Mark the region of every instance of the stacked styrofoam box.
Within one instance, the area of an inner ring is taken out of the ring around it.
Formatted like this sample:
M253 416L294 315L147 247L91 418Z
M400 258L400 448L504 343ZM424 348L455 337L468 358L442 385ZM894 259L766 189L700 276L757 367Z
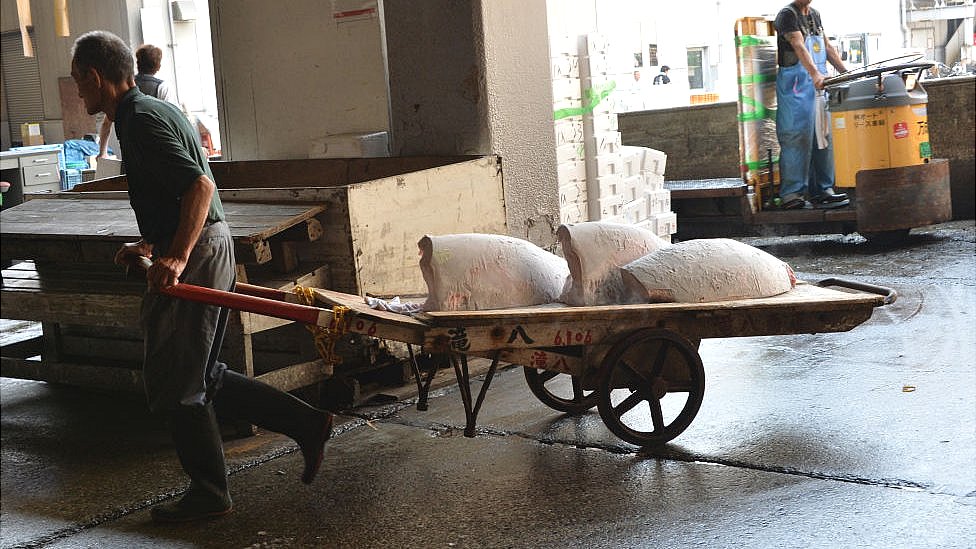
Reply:
M579 62L575 40L570 37L551 37L550 42L550 52L553 99L553 107L556 118L554 124L557 164L557 174L561 223L574 223L588 220L584 136L582 115L576 114L582 109L582 94L580 81ZM572 114L566 117L567 111Z
M671 211L671 204L670 191L664 187L664 177L666 162L666 156L663 152L648 148L634 147L640 151L640 171L645 196L647 228L659 236L667 240L676 232L677 226L676 214ZM631 147L624 147L625 151L632 148Z
M578 41L580 78L583 89L583 102L587 108L582 117L584 134L589 215L591 220L623 221L620 216L626 202L621 190L625 183L620 162L621 136L617 128L617 118L612 105L612 96L608 93L614 85L610 63L609 43L604 35L594 33L580 36Z

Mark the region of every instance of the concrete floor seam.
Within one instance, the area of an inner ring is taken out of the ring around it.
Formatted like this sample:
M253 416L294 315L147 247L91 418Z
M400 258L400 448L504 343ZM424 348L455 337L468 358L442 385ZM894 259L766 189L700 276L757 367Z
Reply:
M49 533L36 539L23 543L5 547L5 549L36 549L60 541L110 522L116 521L134 513L142 511L159 503L185 493L185 489L162 493L137 504L124 506L111 512L102 514L85 521Z
M909 480L888 478L875 479L850 475L843 475L812 471L805 471L793 468L753 464L741 461L694 454L680 455L671 453L656 455L641 449L631 449L609 444L577 443L542 439L525 432L478 427L475 436L496 437L516 436L522 439L549 446L562 446L580 449L596 449L620 455L633 455L637 457L668 460L689 463L700 463L724 466L757 471L848 483L889 488L923 491L931 495L941 495L959 497L960 494L930 491L932 485ZM387 418L383 421L403 426L429 430L437 436L456 436L466 429L462 426L435 422L427 423Z

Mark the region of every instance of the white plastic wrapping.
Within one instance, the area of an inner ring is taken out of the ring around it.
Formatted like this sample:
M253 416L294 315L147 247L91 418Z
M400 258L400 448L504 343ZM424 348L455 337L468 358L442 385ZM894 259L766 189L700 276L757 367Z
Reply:
M783 261L759 249L731 239L701 239L687 241L657 250L623 267L621 274L630 302L667 302L696 303L767 297L782 294L795 287L796 278L791 268Z
M671 245L650 231L631 225L606 222L584 222L559 226L557 233L570 273L560 299L564 303L576 306L615 304L625 303L625 290L619 268L653 251Z
M569 275L569 269L563 259L527 241L502 235L482 234L455 234L438 236L425 236L418 242L421 252L420 266L428 289L428 298L423 308L427 311L453 311L498 309L551 303L557 301Z

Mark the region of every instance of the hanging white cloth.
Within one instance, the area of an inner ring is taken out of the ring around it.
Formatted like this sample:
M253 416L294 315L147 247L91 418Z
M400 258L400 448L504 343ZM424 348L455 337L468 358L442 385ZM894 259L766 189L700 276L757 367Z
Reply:
M814 108L815 126L815 132L817 147L819 149L824 149L829 146L830 124L830 116L827 107L825 93L821 91L815 94L815 104Z

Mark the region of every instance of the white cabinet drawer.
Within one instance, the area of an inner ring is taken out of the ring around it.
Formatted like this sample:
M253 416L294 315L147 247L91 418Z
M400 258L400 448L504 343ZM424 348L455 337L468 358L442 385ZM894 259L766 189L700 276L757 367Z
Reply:
M59 163L59 157L58 152L55 152L26 156L20 158L20 167L25 168L35 166L54 165L56 170Z
M60 182L60 175L57 162L53 164L33 166L27 166L22 169L23 179L24 188L39 185Z

